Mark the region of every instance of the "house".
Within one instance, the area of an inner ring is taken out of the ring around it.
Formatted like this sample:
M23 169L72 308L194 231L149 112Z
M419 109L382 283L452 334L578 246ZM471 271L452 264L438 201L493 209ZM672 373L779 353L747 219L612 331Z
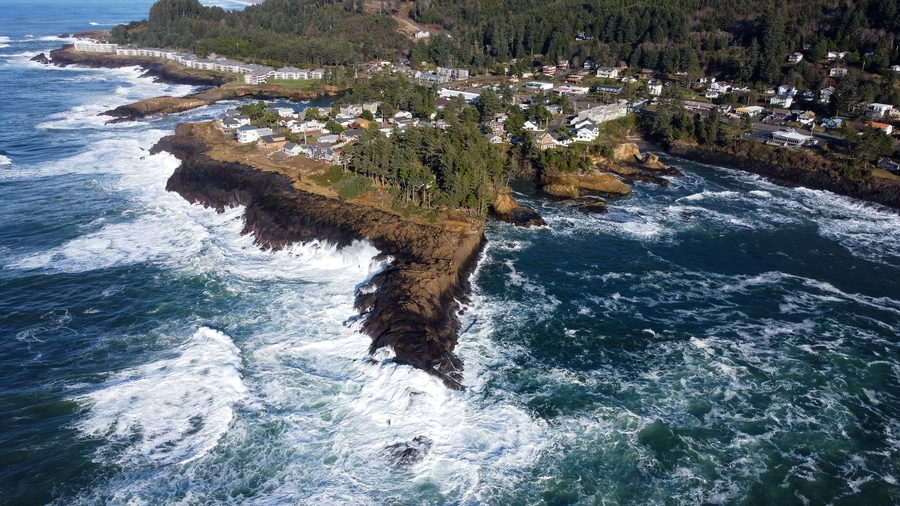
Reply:
M525 83L524 88L531 91L547 91L553 89L553 84L551 83L539 82L535 81Z
M823 127L829 130L832 130L840 127L843 121L843 120L838 118L834 119L824 118L821 123Z
M493 133L487 133L489 134L485 134L485 138L487 139L489 143L494 144L500 144L504 142L504 139L502 135L500 135Z
M217 121L220 127L226 130L235 130L240 127L244 126L239 120L234 117L226 117L220 118Z
M430 37L430 32L426 30L421 30L421 29L415 31L414 36L415 39L421 39Z
M599 135L599 128L597 124L589 120L585 120L575 125L576 136L576 140L584 142L593 142Z
M296 156L302 154L304 150L301 146L292 142L286 142L282 148L282 152L289 156Z
M648 93L652 96L660 96L662 92L663 86L662 82L657 80L651 80L647 83Z
M788 54L787 61L789 63L798 63L803 60L804 55L800 52L795 52L789 55Z
M608 85L598 85L594 91L600 93L606 93L614 95L619 95L623 93L624 89L622 86Z
M394 114L393 119L394 121L407 120L411 120L413 116L411 112L407 111L398 111Z
M333 144L339 142L339 136L336 134L329 134L321 136L317 139L320 144Z
M893 105L887 104L876 103L872 103L867 106L865 113L866 117L874 120L878 120L883 119L886 115L890 115L891 110L893 109Z
M539 129L539 128L536 124L529 120L525 122L523 126L525 130L534 131L540 130Z
M589 71L594 69L596 65L596 61L590 58L585 60L583 64L583 68L585 71Z
M558 134L552 136L555 141L557 146L567 147L574 143L577 140L565 134Z
M564 95L577 96L582 95L586 95L589 91L588 87L575 86L569 85L560 85L556 90L558 94Z
M845 52L840 52L830 51L826 53L826 59L831 60L839 60L844 58L847 53Z
M829 69L829 75L830 77L839 78L845 77L847 75L848 71L846 68L836 67Z
M272 134L270 135L261 135L258 140L259 146L267 148L274 148L281 149L285 144L285 139L284 135L280 134Z
M754 117L762 113L765 109L759 106L746 106L748 107L743 107L736 109L737 113L746 115L749 117Z
M245 125L237 128L236 133L236 138L238 142L244 144L254 142L258 140L260 136L257 127L249 125Z
M618 103L616 104L604 105L598 106L579 112L570 124L574 125L586 119L598 124L604 122L614 120L626 116L628 112L627 103Z
M339 116L350 116L357 117L361 115L363 111L363 108L361 104L351 104L353 105L343 106L339 108Z
M535 145L540 149L545 150L553 148L557 146L557 142L550 133L546 132L536 132L534 138Z
M797 121L803 125L807 125L811 124L815 122L815 113L812 111L804 111L800 112L797 112L795 116Z
M705 98L710 99L716 99L720 97L721 93L717 91L709 90L704 94Z
M555 65L543 65L541 68L541 73L542 73L548 76L552 76L556 74L557 68Z
M585 76L582 74L573 74L566 77L566 82L572 84L577 84L581 82L584 78Z
M789 108L793 101L793 97L790 95L782 94L778 94L773 97L769 100L769 104L775 107Z
M792 97L796 95L798 91L795 87L788 85L781 85L776 89L776 94L783 95L788 95Z
M504 131L504 125L503 121L490 121L487 125L491 130L492 133L498 135L502 135Z
M806 102L811 102L815 100L815 94L812 90L808 90L802 93L801 96L800 100Z
M872 122L871 127L879 129L883 131L888 135L891 135L893 131L893 125L877 122Z
M569 67L569 60L564 59L560 59L558 60L557 61L557 70L566 69Z
M819 102L825 104L829 103L833 97L835 91L835 87L829 87L819 90Z
M787 129L787 130L775 132L772 135L772 143L788 147L801 147L805 145L812 145L817 143L814 137L802 134L797 132L792 129Z
M339 138L340 142L353 142L357 141L360 136L365 132L359 129L352 129L350 130L346 130L340 133Z
M618 77L620 69L613 67L599 67L596 71L596 77L601 78L607 78L614 79Z
M889 67L889 70L895 72L900 72L900 65L893 65Z
M723 82L714 82L709 85L708 91L715 92L719 93L720 95L729 92L731 87L730 84Z
M817 141L813 136L802 134L789 127L787 130L782 130L772 133L772 143L788 147L798 148L807 145L815 144Z

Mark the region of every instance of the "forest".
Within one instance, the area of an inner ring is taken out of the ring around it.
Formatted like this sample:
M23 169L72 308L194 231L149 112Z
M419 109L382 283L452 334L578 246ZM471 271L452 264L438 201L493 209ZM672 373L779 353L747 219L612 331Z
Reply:
M601 65L613 65L621 61L632 67L652 68L666 73L705 74L731 78L739 82L778 84L792 79L809 78L809 64L822 61L829 50L847 52L847 60L871 72L892 74L885 69L900 61L900 0L813 0L789 3L783 0L753 0L745 2L722 2L711 0L666 0L658 2L639 0L421 0L412 3L390 0L269 0L237 12L203 6L196 0L161 0L152 6L147 20L117 26L112 32L115 42L188 49L202 55L211 52L236 57L299 65L346 65L376 59L423 61L444 66L464 66L483 73L504 62L529 68L537 60L569 59L575 66L591 59ZM428 27L435 35L417 42L404 39L393 16L407 13L411 19ZM806 59L795 67L783 65L788 54L801 50Z

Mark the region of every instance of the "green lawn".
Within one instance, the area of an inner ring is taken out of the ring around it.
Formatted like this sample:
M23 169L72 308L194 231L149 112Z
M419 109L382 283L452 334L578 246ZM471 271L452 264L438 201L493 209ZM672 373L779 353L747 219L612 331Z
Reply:
M318 82L318 80L284 80L268 79L266 84L271 84L276 85L287 88L294 89L299 89L307 91L311 91L314 83Z

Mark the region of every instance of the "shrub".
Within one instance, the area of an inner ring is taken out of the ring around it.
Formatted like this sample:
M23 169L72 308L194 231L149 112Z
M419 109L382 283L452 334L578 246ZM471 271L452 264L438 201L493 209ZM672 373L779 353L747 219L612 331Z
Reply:
M324 173L311 175L310 177L314 182L320 186L330 186L334 185L342 179L344 175L342 167L337 165L333 165L327 169Z
M342 178L342 179L333 185L335 189L343 199L351 199L359 197L366 194L371 186L371 180L365 176L357 175L353 175L351 176Z

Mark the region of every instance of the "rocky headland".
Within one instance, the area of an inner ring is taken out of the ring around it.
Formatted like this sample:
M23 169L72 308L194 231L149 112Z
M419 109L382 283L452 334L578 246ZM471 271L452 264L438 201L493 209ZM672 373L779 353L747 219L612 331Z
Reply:
M107 53L91 53L75 51L72 44L50 52L49 58L42 53L31 60L63 67L72 65L96 68L117 68L138 66L145 70L143 75L161 82L207 87L199 92L183 97L164 96L143 100L107 111L101 114L114 118L109 122L132 121L156 114L171 114L213 104L219 101L246 98L267 100L272 99L282 99L296 101L315 99L325 95L337 95L341 91L333 87L327 87L320 93L306 90L286 88L275 85L246 85L233 74L184 67L176 62L158 58L139 56L125 56Z
M210 147L195 131L196 124L180 124L174 135L163 138L153 147L152 152L168 151L182 161L167 183L167 190L177 192L190 202L222 210L228 207L245 206L243 233L252 233L259 247L279 249L291 243L318 240L344 247L356 240L369 240L384 254L394 258L387 267L359 288L356 294L356 306L362 317L361 330L372 337L370 352L386 346L394 350L396 363L412 365L439 377L450 388L461 389L463 364L454 352L460 327L457 314L468 287L468 279L485 240L483 220L450 215L435 224L415 222L361 201L345 201L315 192L311 185L288 175L260 170L241 163L213 159L208 154Z

